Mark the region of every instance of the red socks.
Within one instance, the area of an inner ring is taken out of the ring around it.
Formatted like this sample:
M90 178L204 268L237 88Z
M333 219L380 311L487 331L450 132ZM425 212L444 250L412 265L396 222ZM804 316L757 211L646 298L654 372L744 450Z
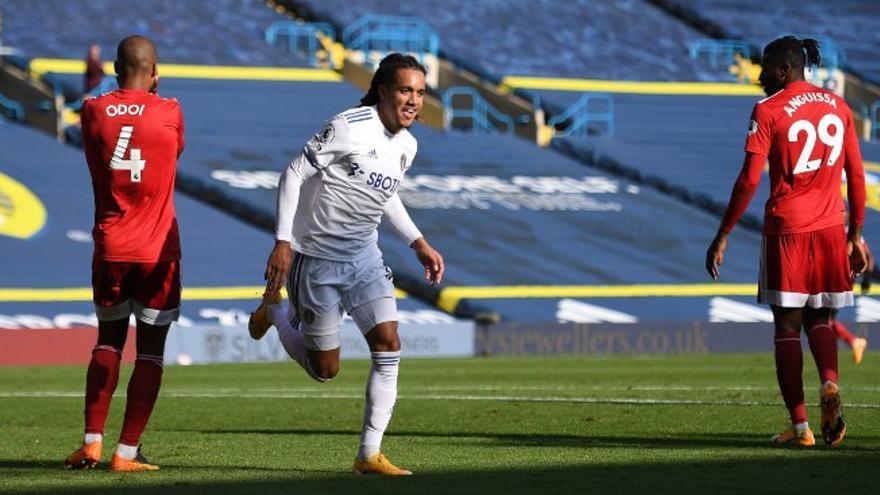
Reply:
M802 378L803 366L803 355L801 347L799 332L778 332L775 336L775 356L777 377L779 386L786 406L789 410L792 424L799 424L807 421L806 408L804 398Z
M837 334L828 324L822 323L813 327L808 334L809 345L819 373L820 383L824 384L827 380L837 384L838 382L838 359Z
M841 323L835 320L832 324L834 330L839 338L843 340L851 347L856 337L851 333L847 330L846 326Z
M138 445L141 435L145 429L156 401L160 387L163 369L163 356L138 355L135 363L135 367L128 385L127 394L127 401L122 431L120 438L120 443L132 446Z
M121 355L121 351L111 346L99 345L94 348L87 372L86 383L86 392L84 413L85 419L85 433L103 433L104 427L109 410L110 403L118 382Z

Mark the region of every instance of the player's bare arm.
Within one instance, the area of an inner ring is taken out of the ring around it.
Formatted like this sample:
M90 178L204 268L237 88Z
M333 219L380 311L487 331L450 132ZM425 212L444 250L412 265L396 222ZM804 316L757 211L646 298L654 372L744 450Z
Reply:
M429 281L432 286L440 284L445 270L443 258L440 253L431 246L424 237L420 237L413 242L410 247L413 249L419 261L423 266L425 270L425 279Z
M708 272L711 277L716 280L720 277L720 267L723 263L724 255L727 245L727 241L728 233L719 231L713 240L707 252L705 265Z

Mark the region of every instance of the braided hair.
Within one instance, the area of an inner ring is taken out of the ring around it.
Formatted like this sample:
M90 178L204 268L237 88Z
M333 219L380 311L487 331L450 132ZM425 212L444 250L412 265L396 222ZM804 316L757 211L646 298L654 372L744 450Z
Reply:
M794 36L789 35L775 40L770 43L764 48L764 56L771 55L777 57L782 62L786 63L794 68L802 68L806 66L807 62L811 65L819 66L821 59L819 48L819 44L817 40L808 38L804 39L799 39Z
M417 59L410 55L404 55L396 52L388 55L382 59L377 69L372 78L370 87L367 93L360 101L360 107L377 105L380 100L378 88L380 86L390 87L395 83L397 75L397 71L401 69L410 69L419 70L424 74L428 73L426 69Z

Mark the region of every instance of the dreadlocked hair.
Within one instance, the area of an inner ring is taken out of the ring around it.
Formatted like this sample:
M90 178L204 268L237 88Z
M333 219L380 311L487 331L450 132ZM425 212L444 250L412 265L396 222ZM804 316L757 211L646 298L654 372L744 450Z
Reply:
M417 59L410 55L404 55L396 52L388 55L382 59L377 70L374 74L371 81L370 87L367 93L360 101L360 106L372 106L378 104L380 99L378 88L380 86L390 87L395 83L397 75L397 71L401 69L410 69L419 70L424 74L428 73L426 69Z
M777 39L768 44L764 50L764 55L773 55L778 57L783 61L796 68L804 67L808 63L812 66L819 66L821 59L818 40L808 38L801 40L794 36L786 36Z

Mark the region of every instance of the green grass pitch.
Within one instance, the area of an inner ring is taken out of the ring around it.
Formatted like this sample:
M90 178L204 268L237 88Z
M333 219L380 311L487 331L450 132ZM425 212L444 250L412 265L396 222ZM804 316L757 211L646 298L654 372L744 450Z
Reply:
M120 427L123 399L115 398L106 431L105 462L93 471L69 472L60 468L62 460L81 440L84 367L0 369L0 493L285 493L592 493L791 492L878 493L880 485L880 355L869 354L857 368L841 353L842 388L849 433L842 447L801 450L770 446L766 439L783 428L787 417L776 387L771 354L761 355L728 355L634 358L563 358L439 360L403 360L400 381L400 396L384 448L391 460L417 473L408 479L356 478L349 471L358 443L368 361L344 361L340 375L330 385L315 384L292 363L167 367L162 393L143 441L145 454L162 469L154 473L113 474L105 468ZM811 359L806 355L804 376L812 426L818 431L817 378ZM130 368L125 368L117 394L124 393Z

